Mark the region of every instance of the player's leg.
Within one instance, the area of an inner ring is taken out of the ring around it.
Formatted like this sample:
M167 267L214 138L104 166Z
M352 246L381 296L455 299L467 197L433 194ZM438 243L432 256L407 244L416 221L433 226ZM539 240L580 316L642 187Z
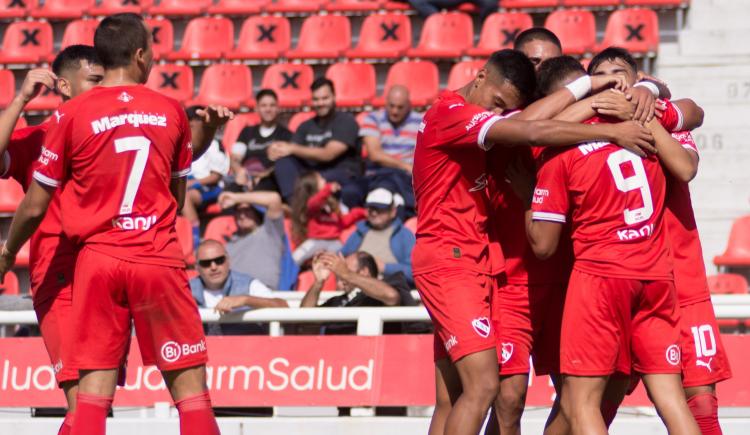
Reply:
M461 382L455 367L450 361L447 355L439 359L435 362L436 394L436 400L435 409L431 420L428 435L443 435L445 432L445 424L455 402L461 394L462 390L461 386Z
M606 426L609 428L615 417L619 408L631 385L631 377L627 375L615 374L609 378L607 385L601 401L600 410Z
M715 384L684 388L687 400L688 406L700 430L702 435L722 435L722 430L718 418L718 400L716 395Z
M682 386L681 379L679 374L643 374L642 379L652 401L656 409L667 428L669 434L690 435L700 435L700 431L695 421L687 404Z
M558 373L551 373L550 375L556 394L554 402L547 420L545 424L544 435L568 435L570 432L570 425L562 412L561 408L562 376Z
M607 428L600 410L600 405L607 382L607 376L578 376L564 375L562 381L561 408L572 429L572 433L576 435L584 435L607 434Z
M500 381L500 391L494 402L494 408L500 435L515 435L521 433L521 420L524 410L529 377L529 374L516 374L508 376L501 376ZM488 434L490 433L488 424Z
M161 371L180 416L180 434L185 435L207 435L220 434L212 408L210 396L206 386L206 374L205 365L176 370Z
M499 390L499 381L497 373L498 364L496 350L492 348L472 353L463 357L455 363L462 385L462 393L454 405L446 422L445 433L450 435L457 434L475 434L479 432L487 412Z

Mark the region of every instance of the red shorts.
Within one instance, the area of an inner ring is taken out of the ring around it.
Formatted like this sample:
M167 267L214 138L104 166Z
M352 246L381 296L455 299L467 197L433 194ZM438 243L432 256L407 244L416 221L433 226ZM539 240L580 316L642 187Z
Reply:
M605 376L617 372L629 374L632 368L639 373L654 374L681 373L679 340L678 315L674 285L672 281L644 281L635 279L609 278L574 270L571 276L566 297L561 336L561 373L582 376Z
M454 362L467 355L496 347L496 335L492 326L490 305L493 294L497 288L497 277L460 270L448 270L428 273L415 276L416 286L433 322L435 334L434 357L436 361L448 357Z
M71 282L67 280L54 288L46 287L33 287L35 295L40 294L55 295L38 301L34 296L34 308L38 318L40 331L54 371L57 384L67 381L78 380L79 376L78 371L68 360L68 355L62 350L69 346L68 340L74 332L72 318L73 314ZM69 270L72 274L75 264L71 264Z
M714 384L727 379L732 376L728 358L722 342L711 300L707 300L680 307L680 338L682 357L683 387L690 387Z
M174 370L206 364L207 359L206 342L197 306L191 295L185 270L166 266L127 262L84 247L78 256L73 289L73 305L76 328L73 338L75 347L71 362L80 369L109 369L118 367L128 349L132 318L144 365L155 365L162 371Z
M536 374L559 373L559 360L560 330L565 299L566 284L540 284L528 286L515 284L506 284L499 289L498 297L493 305L493 324L498 336L497 351L500 364L500 375L527 374L530 369L529 359L532 355Z

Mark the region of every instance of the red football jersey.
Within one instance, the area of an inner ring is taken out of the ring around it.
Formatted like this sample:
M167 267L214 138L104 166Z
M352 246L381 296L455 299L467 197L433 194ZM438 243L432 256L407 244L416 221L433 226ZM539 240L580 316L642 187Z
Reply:
M593 275L648 280L672 279L673 265L669 253L668 240L663 227L663 219L666 184L665 177L657 157L642 158L614 144L603 142L589 142L551 153L540 168L532 204L533 219L564 223L570 219L575 259L573 268Z
M674 277L679 303L683 306L710 299L710 292L708 287L702 250L692 205L688 184L677 179L666 171L667 185L665 220L666 229L670 240L674 262ZM697 154L698 150L690 132L679 132L672 134L683 146Z
M192 151L188 121L185 113L177 101L142 86L121 86L117 87L98 87L62 105L54 115L34 178L38 182L52 186L62 186L63 231L75 242L86 244L89 248L126 261L181 267L184 263L175 228L177 204L170 191L171 178L185 177L190 171Z
M446 91L426 113L417 138L414 160L413 179L418 215L417 239L413 254L413 270L416 275L440 269L456 267L485 274L500 274L504 269L502 254L497 244L490 244L488 236L488 206L486 162L486 149L491 146L485 143L485 136L490 127L503 118L480 107L468 103L456 92Z

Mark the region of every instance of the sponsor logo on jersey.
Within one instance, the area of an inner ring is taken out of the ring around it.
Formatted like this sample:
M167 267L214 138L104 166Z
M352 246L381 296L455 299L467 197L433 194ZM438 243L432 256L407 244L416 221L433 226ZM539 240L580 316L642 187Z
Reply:
M418 132L423 133L425 129L426 125L426 124L424 121L420 123L418 130Z
M56 117L56 121L59 125L60 122L60 119L65 115L64 113L60 113L60 112L56 110L54 113L55 119Z
M451 348L458 344L458 341L456 336L451 335L448 340L445 341L444 345L447 352L449 352Z
M46 165L51 161L57 161L59 158L58 154L50 150L44 146L42 146L40 155L38 159L38 161L42 164Z
M584 156L611 144L609 142L589 142L578 145L578 148Z
M486 173L482 173L475 181L475 185L471 188L470 187L469 192L473 192L480 191L484 190L488 185L488 181Z
M62 360L58 360L53 366L53 370L56 374L60 373L63 368L63 364Z
M513 343L502 342L501 347L501 363L507 363L511 358L513 354L514 348L514 347Z
M464 126L467 132L476 126L481 122L495 115L493 112L485 111L486 112L481 112L474 115L469 122Z
M160 352L163 359L168 363L174 362L181 358L206 351L206 346L205 342L202 338L200 342L193 344L179 344L174 341L169 341L163 344Z
M680 364L681 359L681 355L679 346L673 344L668 347L665 354L667 362L671 365L675 366Z
M95 135L119 126L127 124L137 127L144 125L163 127L167 126L167 116L162 114L130 113L113 116L106 116L91 122L92 129Z
M549 196L550 194L548 189L536 188L535 187L534 194L532 200L533 204L541 204L544 202L544 198Z
M125 102L123 103L128 103L134 99L135 98L126 92L124 91L116 98L120 101Z
M710 372L708 373L712 373L712 369L711 365L712 361L713 358L709 358L708 362L702 361L704 360L698 359L696 361L696 366L700 367L704 367Z
M472 320L471 324L477 334L486 339L489 335L491 330L491 326L489 321L487 317L480 317Z
M157 220L157 216L153 215L151 216L122 216L112 219L112 223L113 227L128 231L133 230L148 230L156 224Z
M631 229L617 230L617 236L620 241L624 241L635 240L648 237L653 234L654 228L654 224L648 224L638 229Z

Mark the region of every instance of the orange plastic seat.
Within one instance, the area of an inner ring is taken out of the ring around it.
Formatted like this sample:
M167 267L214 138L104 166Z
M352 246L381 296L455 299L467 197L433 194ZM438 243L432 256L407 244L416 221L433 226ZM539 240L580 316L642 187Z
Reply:
M206 240L215 240L223 244L227 242L237 230L235 219L233 216L218 216L211 219L208 223L206 227L203 239Z
M232 52L227 55L227 59L277 59L283 55L291 47L291 28L288 19L280 16L264 16L258 15L249 17L243 22L237 46Z
M100 4L88 10L88 15L99 16L106 16L121 13L134 13L139 14L153 6L153 0L101 0Z
M327 4L327 0L276 0L275 2L270 4L265 8L268 13L284 13L291 14L308 13L306 14L314 13L322 9Z
M195 264L193 232L191 223L187 219L182 216L177 216L175 225L178 241L181 247L183 256L187 265L191 266Z
M389 13L385 14L375 14L367 16L363 21L357 46L345 52L346 56L350 58L383 59L395 59L400 57L411 47L412 37L412 30L410 18L404 14Z
M726 273L709 276L707 276L707 280L709 288L712 294L744 294L748 293L748 283L744 276L732 273Z
M42 5L40 0L35 0L30 8L30 15L34 18L43 18L51 20L70 20L80 18L84 12L95 6L96 0L44 0Z
M287 57L293 59L315 59L336 58L342 55L346 50L350 48L351 34L351 25L347 17L339 15L312 15L303 22L297 47L287 53Z
M7 64L33 64L45 61L51 58L53 50L53 31L51 26L48 22L38 21L18 21L9 24L5 31L3 39L2 50L0 50L0 63Z
M150 27L152 34L152 48L155 59L159 59L173 52L174 48L174 28L172 23L170 20L162 18L151 18L145 20L146 24Z
M621 0L561 0L562 6L567 7L616 7L621 4Z
M28 124L25 117L24 116L20 116L17 121L16 126L15 124L14 130L15 130L27 127L29 125Z
M448 80L446 89L451 90L455 90L464 86L473 80L480 69L486 64L486 60L473 60L471 61L464 61L456 63L451 69Z
M298 291L306 291L311 288L315 281L315 277L312 271L308 270L303 272L299 273L296 287ZM336 284L336 276L332 273L329 277L323 284L322 291L333 291L337 289Z
M253 100L253 82L251 70L247 66L238 64L213 64L204 71L200 83L198 94L195 99L187 103L189 105L202 105L215 104L227 106L232 109L236 109L244 105L249 105Z
M2 69L0 72L0 108L7 106L12 100L15 96L15 78L13 72L10 70Z
M194 16L199 15L207 10L212 4L214 0L161 0L159 4L148 8L149 15L180 16Z
M494 13L488 16L485 20L482 27L479 41L475 48L470 48L467 52L468 55L478 57L487 57L497 50L509 48L513 48L514 41L518 34L527 29L533 27L533 22L532 18L529 14L517 12L508 12L506 13Z
M290 119L288 123L288 128L291 132L295 132L300 125L304 122L315 117L315 112L311 111L304 111L302 112L298 112L293 115Z
M429 104L437 98L439 86L439 74L437 66L433 63L428 61L404 61L393 64L389 70L387 77L383 95L375 99L373 104L377 106L382 106L385 102L385 96L392 85L403 85L409 88L412 105L417 106L425 106Z
M192 68L188 65L166 64L158 64L153 66L146 86L175 99L182 102L192 99L194 87L194 77Z
M8 271L4 277L4 282L0 286L0 294L8 296L11 295L19 295L20 293L19 281L17 275L12 271Z
M26 268L30 265L30 243L28 240L21 248L16 256L15 267L19 267Z
M312 68L308 65L300 64L279 63L271 65L267 68L264 74L261 87L273 89L277 94L279 98L279 106L287 108L298 108L310 100L311 96L310 86L314 79L314 74Z
M14 19L21 18L25 17L28 13L30 4L28 2L16 0L2 0L2 7L0 7L0 19Z
M561 42L564 54L580 55L593 52L596 42L596 31L594 14L589 11L583 10L558 10L549 14L545 22L545 27L557 35Z
M11 179L0 179L0 215L6 215L4 216L12 215L16 210L24 195L23 189L19 183Z
M623 9L612 12L609 16L605 32L604 38L599 48L600 50L611 46L616 46L624 48L633 53L657 53L659 44L659 25L657 13L650 9Z
M254 112L246 113L236 114L234 118L225 125L222 139L222 143L227 154L230 154L232 147L237 140L242 130L247 126L256 125L260 123L260 118L258 114Z
M99 23L99 21L95 19L82 19L72 21L66 26L61 43L61 50L69 46L80 44L93 46L94 42L94 35Z
M49 111L54 110L62 104L62 99L59 94L55 91L45 87L39 95L28 103L25 108L28 111Z
M727 246L723 254L715 257L713 261L716 266L750 266L750 214L739 218L733 222L728 241Z
M263 11L264 8L271 3L271 0L219 0L216 4L212 5L208 9L208 13L215 15L243 15L258 14Z
M417 47L407 51L407 56L422 58L450 58L459 57L473 46L473 25L471 17L467 14L459 12L450 12L448 13L440 13L431 15L425 20Z
M501 0L499 5L503 8L512 9L547 9L557 7L559 3L559 0Z
M364 12L377 11L382 7L383 1L379 0L332 0L325 8L326 10L334 12Z
M336 105L342 107L352 107L363 106L375 97L376 89L376 73L373 65L364 63L338 63L329 67L326 73L326 77L333 81L336 92Z
M211 59L221 59L225 53L229 53L232 51L234 42L234 30L232 21L228 18L206 17L192 19L187 25L180 50L166 56L171 60L183 60L198 59L202 60Z
M635 6L674 7L686 7L690 4L690 0L624 0L624 4L627 6Z

